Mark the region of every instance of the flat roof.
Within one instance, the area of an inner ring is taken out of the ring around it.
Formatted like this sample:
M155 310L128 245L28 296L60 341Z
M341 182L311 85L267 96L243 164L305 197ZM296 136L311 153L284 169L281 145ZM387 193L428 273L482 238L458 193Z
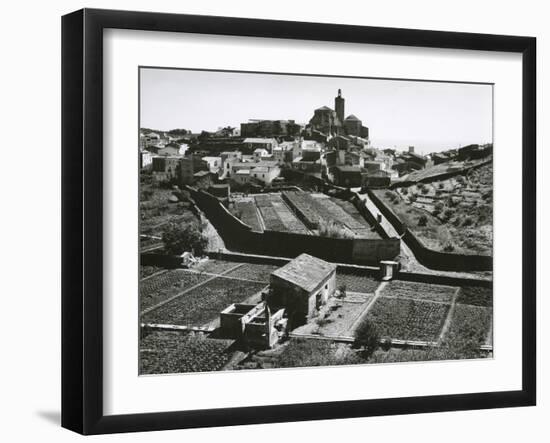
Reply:
M311 255L303 253L282 267L272 272L272 275L292 283L308 292L315 290L319 285L323 281L332 273L336 270L336 265L325 261Z

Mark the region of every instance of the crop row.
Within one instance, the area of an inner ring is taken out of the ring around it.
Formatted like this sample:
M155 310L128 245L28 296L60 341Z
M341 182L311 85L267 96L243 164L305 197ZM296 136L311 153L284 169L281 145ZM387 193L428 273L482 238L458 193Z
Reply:
M407 282L394 280L387 284L387 285L382 292L382 296L388 296L402 298L411 298L423 300L450 303L457 288L449 286L412 282Z
M143 315L141 321L147 323L173 324L178 325L201 326L215 319L221 311L231 304L242 302L265 287L265 283L259 283L218 277L199 287L188 292L158 308Z
M178 373L187 372L202 372L219 370L229 361L231 354L228 349L232 342L227 340L212 339L199 336L183 335L177 332L154 331L142 339L140 343L140 350L139 369L140 374Z
M393 339L429 341L436 341L439 335L449 308L448 304L424 302L408 299L397 299L380 297L371 308L367 315L367 319L371 321L376 327L382 337L387 337Z

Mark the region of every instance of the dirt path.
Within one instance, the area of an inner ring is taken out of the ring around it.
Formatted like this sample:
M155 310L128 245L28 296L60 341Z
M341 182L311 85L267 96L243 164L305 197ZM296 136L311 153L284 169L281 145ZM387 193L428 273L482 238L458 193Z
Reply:
M440 333L437 343L441 344L450 326L455 309L456 305L456 301L459 294L461 290L461 288L457 288L455 291L448 313Z

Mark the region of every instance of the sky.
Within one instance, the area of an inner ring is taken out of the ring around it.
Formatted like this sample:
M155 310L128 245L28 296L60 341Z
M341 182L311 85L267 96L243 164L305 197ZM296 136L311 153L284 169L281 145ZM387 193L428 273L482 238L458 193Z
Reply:
M325 105L334 109L334 98L340 88L345 99L345 117L353 113L369 128L372 145L380 148L393 147L401 149L414 145L416 152L427 154L470 144L492 142L492 85L376 79L286 75L152 68L140 68L140 126L160 130L182 128L197 132L203 130L212 131L225 126L240 127L240 123L253 119L293 119L300 123L308 123L315 109Z

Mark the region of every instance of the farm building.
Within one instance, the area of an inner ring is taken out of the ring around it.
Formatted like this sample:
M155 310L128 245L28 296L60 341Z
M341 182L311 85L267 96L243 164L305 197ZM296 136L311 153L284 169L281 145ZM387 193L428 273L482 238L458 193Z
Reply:
M273 314L263 301L257 305L243 304L233 304L229 306L220 313L220 325L222 332L225 336L237 339L242 339L250 346L261 349L270 348L279 341L280 337L284 332L286 321L283 317L284 309L281 309Z
M302 254L284 266L271 273L270 280L270 289L267 296L267 303L273 311L284 308L293 328L310 320L334 293L336 284L336 265L327 262L307 254Z

